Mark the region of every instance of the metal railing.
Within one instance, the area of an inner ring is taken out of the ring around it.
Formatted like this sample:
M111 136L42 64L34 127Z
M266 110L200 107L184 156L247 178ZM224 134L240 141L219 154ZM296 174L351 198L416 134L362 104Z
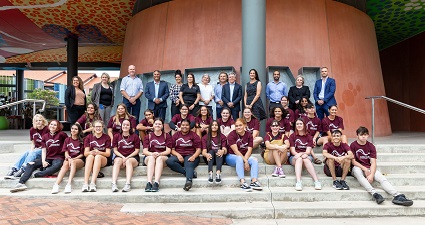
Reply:
M28 102L32 102L33 104L33 117L36 113L36 103L41 103L43 104L41 109L38 110L41 112L43 112L45 108L46 103L45 100L33 99L24 99L26 100L22 100L14 102L0 106L0 109L7 108L21 104L27 103Z
M383 99L387 101L404 107L420 113L425 114L425 110L412 106L396 100L389 98L385 96L372 96L364 98L367 99L371 99L372 105L372 143L374 143L375 123L375 116L374 118L375 110L375 105L374 103L375 99Z

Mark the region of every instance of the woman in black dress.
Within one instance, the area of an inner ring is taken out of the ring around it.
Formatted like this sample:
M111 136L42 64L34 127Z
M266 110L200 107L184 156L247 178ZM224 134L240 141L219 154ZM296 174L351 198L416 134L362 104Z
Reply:
M193 73L189 73L187 76L187 83L182 85L182 86L179 93L179 97L181 105L188 105L189 107L189 114L192 114L193 116L197 116L193 114L198 111L198 104L201 98L199 86L195 83L195 78Z
M266 113L260 96L262 88L262 86L261 82L258 77L258 73L255 69L251 69L249 73L250 80L246 85L244 98L245 106L246 108L250 108L257 119L261 121L261 120L266 119Z
M289 108L290 108L295 111L297 109L297 105L300 101L302 97L304 97L308 99L310 98L310 91L308 86L304 86L304 79L302 75L298 75L296 78L296 85L291 87L288 93L289 101Z

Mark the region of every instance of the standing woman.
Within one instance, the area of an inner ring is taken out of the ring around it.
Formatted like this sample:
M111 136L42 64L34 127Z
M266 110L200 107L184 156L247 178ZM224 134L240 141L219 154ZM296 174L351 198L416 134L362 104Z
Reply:
M68 87L65 92L65 104L67 111L68 117L69 117L68 121L72 124L73 124L84 114L86 107L86 96L84 90L83 83L82 79L78 76L74 76L72 79L72 86Z
M295 115L294 111L290 108L288 107L289 103L289 98L286 96L282 96L281 100L281 104L283 108L286 112L286 116L285 118L289 121L291 129L293 128L295 120Z
M53 186L51 193L56 195L59 191L59 186L65 176L66 172L70 171L67 185L65 186L64 193L66 194L71 193L72 190L71 185L77 169L83 168L84 164L84 151L83 134L83 130L79 124L75 124L71 126L71 136L66 138L63 146L62 150L65 154L65 160L62 166L55 183Z
M298 75L296 78L296 85L291 87L288 93L289 101L289 108L296 110L296 105L302 100L300 99L304 97L308 99L310 98L310 91L308 86L304 86L304 78L302 75Z
M196 128L196 132L201 139L208 131L208 129L212 121L212 117L209 110L208 110L207 106L203 105L204 106L201 106L197 117L195 117Z
M181 123L181 130L173 135L172 140L172 148L171 155L166 161L167 166L172 170L186 176L186 182L183 188L185 191L189 191L192 186L192 179L197 177L195 172L195 168L199 165L199 156L201 152L201 140L197 134L189 129L190 127L190 121L184 118Z
M208 170L209 174L208 183L212 184L214 182L213 171L213 165L216 164L216 168L215 183L220 184L222 179L221 176L221 171L222 165L224 161L224 158L227 152L227 140L225 136L221 133L218 122L214 119L208 129L208 133L202 138L202 154L208 165Z
M27 167L24 173L20 179L18 184L14 188L10 190L12 193L15 192L26 190L27 188L25 184L31 176L36 177L34 178L40 177L49 176L59 171L63 163L64 159L64 153L62 152L62 148L65 140L68 135L61 131L63 127L60 122L56 120L52 120L49 124L49 132L43 135L42 140L42 155L41 159L36 159L35 161L28 163ZM35 170L43 167L45 169L32 175Z
M118 190L116 182L121 168L126 168L126 183L121 192L129 192L131 189L131 180L133 175L133 171L134 167L137 167L140 161L139 153L140 149L140 139L138 135L134 133L133 129L131 129L131 125L130 121L125 119L122 123L122 128L121 133L114 135L112 147L114 152L113 166L112 177L112 192L117 192Z
M187 76L187 83L182 85L182 86L179 93L179 98L182 105L188 105L189 107L189 114L195 116L194 113L198 111L198 104L201 98L199 86L195 83L195 78L193 73L189 73Z
M154 131L145 137L143 144L144 164L147 165L147 183L145 189L146 192L155 192L159 191L159 184L163 169L166 165L166 161L171 152L172 144L172 138L169 134L165 133L163 129L164 125L164 121L160 118L156 118L154 122ZM154 177L155 177L154 182L152 182Z
M176 84L171 85L169 90L171 103L171 118L180 112L180 108L181 102L179 96L180 90L183 84L182 81L182 74L180 70L176 70L175 72L175 76Z
M276 177L284 178L285 176L282 166L282 164L286 164L288 157L288 150L290 145L288 137L282 133L278 131L280 126L278 121L274 120L271 125L271 132L267 132L265 137L265 141L266 149L263 156L265 162L270 165L275 165L275 169L271 176Z
M246 84L244 98L245 108L250 108L257 119L258 118L261 122L261 120L266 119L266 113L260 96L262 88L262 85L260 79L259 81L258 73L255 69L251 69L249 73L250 81Z
M208 83L210 83L210 77L207 73L202 76L202 80L201 84L199 84L201 99L200 98L199 105L201 106L205 105L206 106L208 110L210 115L213 113L212 108L214 96L214 91L212 85Z
M121 103L117 105L117 110L115 115L111 117L108 123L108 134L112 142L115 134L119 134L121 132L122 124L122 123L125 119L130 121L131 127L132 130L133 128L133 133L136 126L137 122L135 117L130 114L127 110L127 107L122 103Z
M111 154L111 140L109 136L103 133L104 126L103 121L99 120L94 122L94 129L93 133L88 135L84 140L84 154L86 158L86 162L84 176L84 183L82 188L82 192L96 192L96 180L101 168L106 166L108 162L108 158ZM88 184L89 180L91 172L92 174L91 182L89 186Z
M248 108L245 108L243 112L243 117L247 124L246 129L246 130L252 134L253 138L253 148L256 148L262 143L263 139L259 134L260 124L260 123L255 117L252 113L252 109Z
M217 120L218 124L219 124L221 133L225 135L227 137L231 131L233 131L235 128L234 121L231 117L231 113L230 109L226 107L222 109L221 114L222 117Z
M246 191L259 190L263 190L258 180L258 161L255 157L251 157L253 144L253 139L251 133L246 131L246 123L244 119L238 118L235 123L235 130L231 132L227 138L229 147L228 155L227 153L226 158L226 162L229 166L236 167L236 172L240 180L241 188ZM251 183L249 186L246 182L244 176L244 170L250 170L251 178Z
M99 113L98 108L95 104L91 103L87 105L87 107L86 112L75 122L78 124L83 128L83 135L86 136L93 131L93 122L97 120L102 120L102 118Z
M102 73L101 78L101 82L94 85L93 88L92 92L91 97L92 102L99 108L99 113L101 117L103 120L104 124L107 124L110 118L111 111L114 103L114 91L113 87L110 83L110 77L108 73ZM105 131L106 133L106 128Z
M302 167L304 166L312 177L314 181L314 186L316 190L321 190L322 186L320 182L317 177L312 161L313 161L313 157L311 156L311 152L313 147L313 143L312 138L307 132L305 122L300 118L296 120L295 127L295 132L291 135L289 139L290 143L290 149L291 155L289 159L290 163L295 167L296 181L295 190L301 191L303 187L301 181Z

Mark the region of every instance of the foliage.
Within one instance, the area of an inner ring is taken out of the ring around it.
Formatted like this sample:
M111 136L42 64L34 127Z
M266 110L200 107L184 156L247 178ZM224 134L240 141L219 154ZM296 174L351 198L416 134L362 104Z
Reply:
M55 96L57 96L57 93L56 92L52 90L38 89L34 89L33 92L28 94L28 98L30 99L34 99L45 100L47 105L56 106L60 105L59 104L59 99Z

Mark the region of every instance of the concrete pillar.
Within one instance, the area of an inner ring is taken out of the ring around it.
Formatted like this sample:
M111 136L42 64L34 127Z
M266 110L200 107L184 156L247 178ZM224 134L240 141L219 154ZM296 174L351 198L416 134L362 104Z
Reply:
M78 74L78 37L74 35L71 35L65 39L67 42L67 85L70 86L72 85L72 77L77 76Z

